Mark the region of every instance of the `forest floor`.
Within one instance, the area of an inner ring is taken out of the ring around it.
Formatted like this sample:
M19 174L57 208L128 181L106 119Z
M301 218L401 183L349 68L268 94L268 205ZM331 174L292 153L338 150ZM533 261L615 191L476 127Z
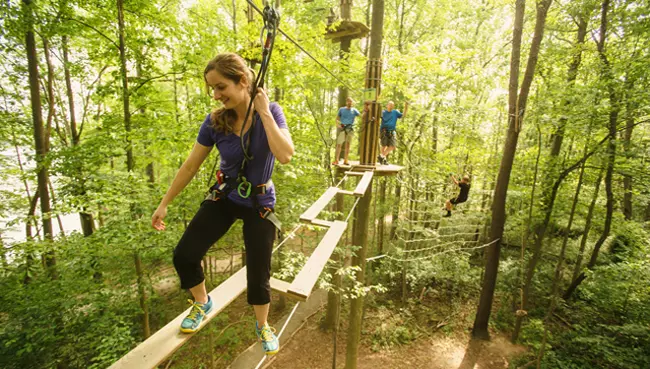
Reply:
M428 336L422 336L409 343L377 351L372 350L367 339L363 339L357 362L358 369L411 369L415 368L432 369L495 369L508 368L512 359L526 351L523 346L511 344L506 337L494 334L491 341L471 341L468 332L449 332L437 331ZM315 314L292 338L282 349L266 368L273 369L332 369L333 350L332 339L334 335L319 328L319 315ZM341 329L337 338L336 368L345 367L346 351L346 331Z

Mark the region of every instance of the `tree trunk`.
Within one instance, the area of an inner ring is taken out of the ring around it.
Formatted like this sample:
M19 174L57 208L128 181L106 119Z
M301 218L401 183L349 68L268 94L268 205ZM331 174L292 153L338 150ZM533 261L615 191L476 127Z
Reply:
M333 291L328 291L328 298L325 321L323 321L322 328L327 330L332 329L336 330L338 326L338 322L340 306L340 296L342 285L342 276L337 273L333 273L332 278ZM334 212L343 212L344 208L344 194L337 194L334 206ZM331 256L332 261L336 267L343 262L343 258L335 251ZM341 173L337 171L337 176L334 178L337 184L341 178ZM345 190L345 180L340 186Z
M623 147L627 161L631 156L631 141L634 125L634 118L635 104L628 99L626 106L626 119L625 117L626 126L623 138ZM623 177L624 192L623 203L623 213L626 220L631 220L633 215L632 194L632 176L629 174L624 174ZM626 90L631 91L634 83L626 83Z
M127 65L126 53L125 34L123 0L117 0L118 20L119 45L120 63L120 71L122 82L122 98L123 102L124 124L126 135L126 145L127 169L130 173L134 168L134 161L132 148L131 129L130 99L128 86Z
M46 240L52 240L53 236L52 224L50 216L51 210L49 192L47 187L48 179L48 172L45 158L47 153L46 133L44 127L42 115L41 100L39 86L38 57L37 58L35 37L33 27L33 18L31 0L23 0L23 5L25 13L27 29L26 36L26 48L28 64L29 79L33 125L37 167L38 190L40 195L40 199L43 233ZM47 251L44 255L44 262L52 279L58 278L55 268L56 264L56 258L53 251Z
M127 170L131 173L134 169L134 163L131 134L131 127L130 100L128 85L127 67L125 37L124 15L123 0L117 0L118 22L119 43L120 63L120 70L122 82L122 93L124 121L126 136L126 144ZM147 308L146 297L144 285L141 257L138 250L134 251L134 259L136 271L138 278L137 282L140 302L140 306L143 312L143 333L145 338L149 337L150 333L149 314Z
M573 221L576 208L579 201L579 197L583 180L585 165L586 161L582 164L577 185L568 220L566 231L564 235L563 240L554 275L552 282L550 297L551 299L550 305L544 320L544 331L540 350L537 359L537 368L539 369L544 355L548 336L548 323L554 312L557 305L557 296L562 277L562 269L564 261L567 244ZM588 150L588 140L585 146L585 155Z
M356 280L363 284L365 280L366 257L368 244L368 224L373 187L371 182L366 192L360 200L355 211L354 234L354 244L360 247L352 261L352 265L360 268L356 275ZM363 316L364 296L359 296L351 301L345 369L356 369ZM381 52L383 33L384 7L384 0L374 0L372 17L371 40L369 51L369 58L366 71L370 72L374 70L378 72L375 78L381 78L381 68L375 69L381 57ZM360 145L367 148L360 157L360 163L375 163L374 151L377 146L378 135L374 136L369 134L375 128L368 125L365 133L361 135ZM371 74L368 73L365 83L365 87L374 86L379 95L381 91L380 80L369 80ZM370 115L365 116L368 122L379 113L379 107L375 100L371 105Z
M548 168L548 172L542 188L542 210L546 215L542 224L538 224L535 228L535 242L533 248L533 256L530 260L527 267L527 273L522 292L522 303L521 310L526 310L530 289L530 284L535 273L537 264L541 256L541 250L546 232L554 206L555 195L551 195L552 189L552 182L556 175L555 173L561 166L558 160L559 155L564 136L564 130L567 122L567 118L561 118L553 140L550 155L551 156ZM580 16L578 22L578 28L576 48L575 53L567 71L567 85L569 89L574 85L579 67L581 62L581 51L585 40L587 23L584 16ZM515 342L517 341L524 315L518 315L515 324L511 340ZM570 100L566 99L563 104L566 108L570 105Z
M519 132L515 117L518 117L517 99L520 59L520 53L525 5L525 0L517 0L513 33L509 88L509 113L508 117L509 127L494 195L492 210L492 222L490 236L492 240L498 239L488 251L479 305L472 332L472 336L489 339L488 323L491 312L492 302L496 282L500 252L500 238L502 237L505 220L505 204L508 184L516 147Z
M68 40L67 36L62 36L62 47L64 63L63 65L64 69L64 74L66 86L66 92L68 99L70 128L72 137L71 140L74 146L78 145L80 138L77 129L74 101L74 96L71 82L70 65L68 51Z
M595 267L600 249L609 235L611 229L611 225L613 214L613 205L614 199L612 187L612 180L615 163L618 113L620 109L619 102L619 97L616 92L615 79L612 73L610 64L605 52L605 46L607 26L607 14L609 6L609 0L604 0L602 4L600 32L600 39L597 44L598 53L603 65L603 75L606 80L610 103L609 124L608 123L609 133L607 167L605 178L605 188L607 200L606 207L606 215L603 232L595 245L589 262L587 268L591 270ZM564 295L565 300L570 298L575 290L586 277L586 275L583 271L571 284Z
M33 240L32 227L32 221L34 221L35 217L34 215L39 197L39 193L38 188L33 197L30 198L30 205L26 222L26 239L29 241ZM33 256L31 252L26 252L25 261L25 274L23 280L23 284L25 285L30 283L32 279L30 272L31 266L33 262Z
M569 65L567 73L567 90L571 90L575 83L581 61L582 49L583 49L587 32L587 18L583 15L579 15L577 21L578 25L577 38L577 42L574 51L573 59ZM553 138L550 154L553 158L559 156L564 136L565 129L568 118L564 115L559 121L558 127ZM571 100L567 98L563 101L563 106L566 110L571 103Z
M389 240L395 240L397 235L397 230L399 219L401 200L402 184L401 186L400 178L401 174L398 174L397 179L395 182L395 197L391 220L391 227ZM399 150L397 155L398 157L398 161L397 165L403 165L403 150Z
M378 242L378 254L382 255L384 251L385 221L386 214L385 201L387 189L387 182L386 178L382 178L380 186L379 202L380 204L378 232L379 233Z
M366 260L368 243L367 240L367 234L369 215L369 210L372 197L372 184L370 184L364 196L361 198L355 211L355 223L353 239L353 244L361 247L352 259L352 266L360 267L354 279L362 284L365 280ZM346 358L345 369L357 369L358 346L360 341L364 300L364 296L359 296L351 300ZM383 11L383 0L375 0L375 10L377 10L377 3L381 1Z
M146 294L144 284L144 274L143 270L141 256L137 250L134 255L134 261L136 269L138 290L140 307L143 313L143 335L146 340L150 335L149 314L148 312Z
M603 177L603 167L599 173L598 178L596 182L593 196L589 207L587 216L585 222L585 226L581 240L578 253L571 280L575 280L578 276L581 270L582 266L582 260L591 227L593 213L600 189L600 185L602 181Z
M520 287L520 305L519 310L524 311L523 294L523 290L525 289L524 276L524 267L525 253L530 232L530 228L534 205L534 197L536 189L539 166L539 161L541 156L542 146L542 134L539 125L536 126L538 133L538 153L536 159L534 170L534 174L529 204L529 209L522 237L522 241L520 258L521 264L521 281L522 285Z
M30 199L30 207L25 224L26 228L26 240L32 240L32 222L34 218L36 203L38 196L38 188L32 201L32 195L30 194L29 185L26 179L27 177L23 166L19 148L16 143L14 146L17 156L17 160L21 175L22 176L27 198ZM16 142L15 136L13 136L13 141Z
M42 37L43 47L47 68L47 78L46 89L48 109L48 113L45 125L44 139L45 149L45 156L50 150L50 138L53 118L55 114L54 79L54 69L52 65L50 54L49 42L46 37Z
M79 145L81 132L77 128L74 100L74 94L72 88L70 69L70 64L68 50L68 40L67 36L62 36L62 47L64 75L66 87L66 93L68 100L70 133L71 137L72 146L75 147ZM95 230L95 224L92 213L87 212L87 206L83 205L79 214L80 223L84 237L91 236ZM80 160L77 164L77 176L76 180L79 184L79 196L83 196L86 194L83 162ZM91 259L91 267L94 269L93 278L96 282L100 282L104 279L99 267L99 262L97 257L93 255Z
M48 185L51 196L52 202L52 203L56 208L56 199L54 189L51 182L48 177ZM59 214L56 214L57 222L59 227L60 233L61 236L65 238L65 231L63 225L62 220Z

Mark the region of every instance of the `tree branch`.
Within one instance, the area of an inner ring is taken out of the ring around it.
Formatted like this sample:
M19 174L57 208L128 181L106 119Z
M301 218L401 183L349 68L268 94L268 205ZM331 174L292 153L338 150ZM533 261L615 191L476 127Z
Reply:
M101 36L110 42L115 48L119 50L119 47L117 43L96 28L84 22L77 19L71 18L62 18L62 19L71 21L76 22L95 31L96 32Z
M156 101L151 101L146 103L139 106L132 112L131 113L132 117L134 115L137 115L139 110L142 109L147 106L158 103L171 102L175 101L173 100L160 100Z
M80 137L81 137L84 126L85 120L86 122L87 110L88 102L90 97L91 91L94 85L100 80L103 73L108 67L108 65L105 65L100 71L98 75L95 80L91 83L88 89L88 92L84 100L84 103L82 119L80 124L79 131L76 138L78 141Z
M135 87L130 90L129 94L132 94L136 92L136 91L147 83L153 80L165 77L169 75L183 74L187 71L185 70L181 70L183 71L174 71L157 76L151 77L143 81L142 83Z

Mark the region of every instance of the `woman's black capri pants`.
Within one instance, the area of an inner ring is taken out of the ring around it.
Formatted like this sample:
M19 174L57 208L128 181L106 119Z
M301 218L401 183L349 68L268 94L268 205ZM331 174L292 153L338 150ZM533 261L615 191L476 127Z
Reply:
M239 205L226 198L215 201L205 200L185 231L174 251L173 262L181 281L181 288L188 289L198 285L204 281L204 276L201 261L211 246L221 238L229 229L236 219L243 219L243 233L246 253L247 281L247 293L248 303L252 305L263 305L270 302L271 255L276 233L276 228L271 222L261 217L258 212L251 208Z

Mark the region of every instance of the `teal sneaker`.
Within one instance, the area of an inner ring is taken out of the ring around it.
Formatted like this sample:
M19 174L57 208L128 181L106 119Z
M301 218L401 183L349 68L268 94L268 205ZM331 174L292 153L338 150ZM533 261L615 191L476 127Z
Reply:
M263 350L264 350L266 355L268 356L276 354L279 350L279 341L275 334L276 330L268 325L268 322L260 329L256 321L256 334L259 340L261 341Z
M188 299L188 301L192 306L191 310L187 317L183 320L181 324L180 331L186 333L193 333L197 331L200 326L202 321L207 314L211 312L213 305L211 298L208 295L208 302L204 304L198 303Z

